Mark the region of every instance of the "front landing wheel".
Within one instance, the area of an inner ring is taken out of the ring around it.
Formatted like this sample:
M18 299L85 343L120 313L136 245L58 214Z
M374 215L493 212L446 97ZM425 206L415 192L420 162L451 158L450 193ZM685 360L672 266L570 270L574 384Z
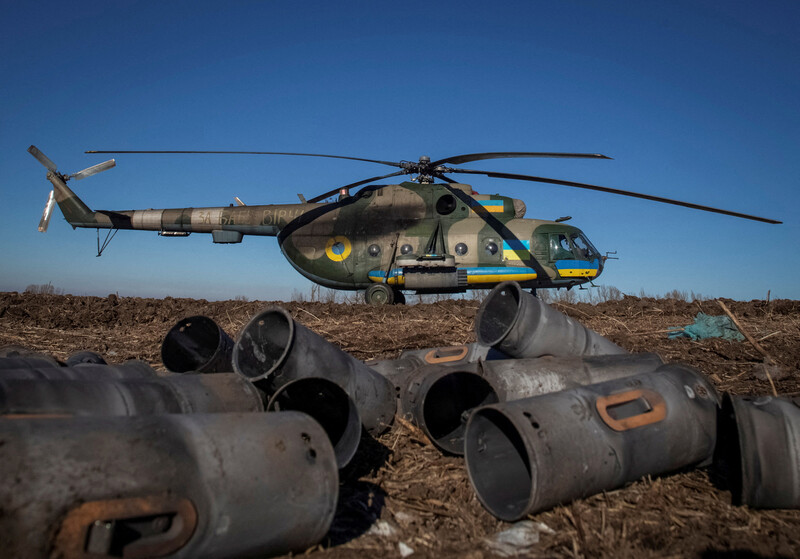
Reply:
M394 293L391 288L384 284L374 284L367 288L364 295L366 303L372 305L381 305L392 304L394 301Z

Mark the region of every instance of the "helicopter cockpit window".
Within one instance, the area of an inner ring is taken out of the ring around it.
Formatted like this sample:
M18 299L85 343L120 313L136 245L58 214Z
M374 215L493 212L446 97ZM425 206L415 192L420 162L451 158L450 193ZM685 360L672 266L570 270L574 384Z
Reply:
M579 233L573 233L570 238L574 247L573 252L578 258L583 258L591 260L598 258L599 254L592 244L588 240L585 236Z
M564 233L550 234L550 252L552 260L572 259L587 260L591 260L598 257L598 252L585 236L580 233L574 233L568 234Z
M413 250L413 246L409 244L405 244L401 246L400 251L402 255L410 254Z
M375 257L379 256L381 252L381 249L377 244L373 244L368 247L368 252L370 256Z
M457 203L455 197L449 194L445 194L438 199L436 203L436 211L441 215L447 215L453 212L457 208Z
M498 246L494 241L490 241L485 244L485 249L487 254L492 256L496 254L498 251Z
M464 243L457 243L455 246L455 250L456 254L461 256L466 255L468 251L468 246Z
M550 235L550 248L551 258L555 260L570 259L575 258L570 246L569 240L566 234L561 233L559 234L554 234Z

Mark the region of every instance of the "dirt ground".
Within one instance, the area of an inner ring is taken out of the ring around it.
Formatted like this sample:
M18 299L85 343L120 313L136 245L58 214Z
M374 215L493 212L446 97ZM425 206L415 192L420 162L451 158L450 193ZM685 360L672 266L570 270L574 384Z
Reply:
M800 557L800 510L754 510L730 504L730 496L708 470L696 470L645 480L530 517L544 526L538 543L524 554L533 557ZM398 557L412 549L414 557L458 557L477 559L496 556L486 541L513 525L499 521L482 508L470 486L462 458L442 455L412 425L396 425L376 441L365 436L354 460L341 474L339 507L327 540L305 553L313 557ZM163 370L159 350L164 335L179 319L196 314L208 315L233 337L266 302L154 299L1 293L0 298L0 345L15 344L52 354L62 360L78 349L94 350L113 363L140 358ZM667 327L690 325L699 311L716 316L724 313L715 301L689 302L667 299L629 297L613 302L554 306L632 352L657 352L667 362L686 362L707 374L720 390L738 394L770 394L772 390L760 353L747 341L667 339ZM479 301L453 301L389 307L328 303L280 303L299 321L359 359L394 358L403 350L474 342L473 324ZM781 300L740 302L724 301L748 331L779 364L770 374L778 394L800 392L800 301Z

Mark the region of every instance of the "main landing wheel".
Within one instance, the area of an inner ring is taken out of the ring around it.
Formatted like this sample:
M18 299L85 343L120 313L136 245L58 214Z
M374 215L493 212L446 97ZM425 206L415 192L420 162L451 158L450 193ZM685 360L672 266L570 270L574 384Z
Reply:
M399 290L395 290L394 293L394 304L401 305L405 305L406 303L406 298L403 292Z
M365 300L367 304L374 305L381 305L392 304L394 301L394 291L385 284L375 284L368 287L365 292Z

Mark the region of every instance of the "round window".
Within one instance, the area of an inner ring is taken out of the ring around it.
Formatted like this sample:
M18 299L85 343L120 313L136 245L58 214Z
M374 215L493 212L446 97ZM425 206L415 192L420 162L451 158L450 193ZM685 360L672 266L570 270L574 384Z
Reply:
M490 255L495 255L498 251L498 246L495 242L491 241L490 241L486 243L485 248L487 254Z
M436 208L437 212L441 215L447 215L453 212L457 208L457 203L455 197L449 194L441 196L436 203Z
M370 256L375 257L379 256L381 252L380 248L377 244L373 244L368 247L368 252Z
M459 243L455 245L455 250L456 254L462 256L468 253L468 246L464 243Z
M400 250L401 254L405 255L410 253L413 252L413 247L409 244L405 244L401 246Z

